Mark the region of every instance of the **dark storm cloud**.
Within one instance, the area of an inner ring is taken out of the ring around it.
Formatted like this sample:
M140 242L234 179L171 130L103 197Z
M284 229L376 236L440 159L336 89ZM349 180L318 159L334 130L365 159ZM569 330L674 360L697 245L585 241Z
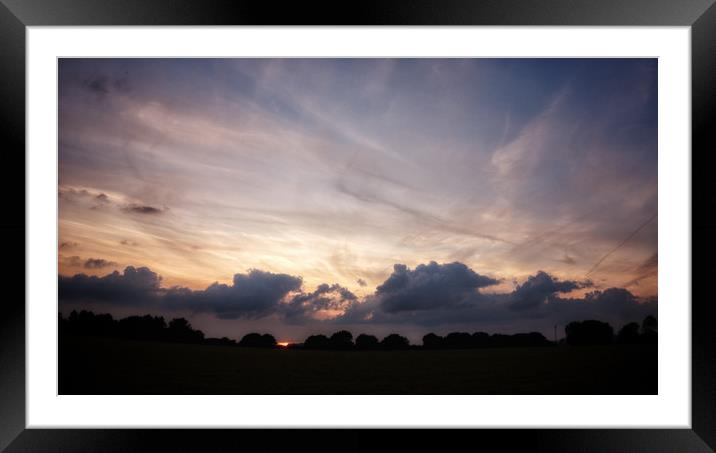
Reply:
M386 312L394 312L418 310L428 310L438 307L459 306L475 295L476 291L481 288L497 284L498 280L478 274L464 264L457 262L445 264L440 264L432 261L428 264L420 264L413 270L402 264L395 264L393 272L384 283L376 287L376 295L380 300L381 309Z
M118 263L99 258L88 258L84 263L84 267L87 269L100 269L117 265Z
M561 281L542 271L538 271L536 275L529 277L522 285L518 285L510 297L510 307L515 310L522 310L532 308L544 303L551 296L556 293L566 293L577 289L591 286L593 284L588 281L580 282L567 280Z
M143 214L154 215L163 213L167 208L160 208L148 205L135 204L133 203L123 206L121 209L126 212L130 213Z

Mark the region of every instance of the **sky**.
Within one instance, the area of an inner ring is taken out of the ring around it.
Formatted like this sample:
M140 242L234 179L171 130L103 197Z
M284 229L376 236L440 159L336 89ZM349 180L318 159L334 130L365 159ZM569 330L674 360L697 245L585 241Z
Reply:
M574 319L603 319L617 327L657 312L657 59L59 59L59 228L58 255L60 312L83 308L120 315L153 313L169 318L183 316L209 336L237 338L251 331L270 332L280 341L300 341L308 335L345 329L382 335L398 331L417 343L427 331L545 332Z

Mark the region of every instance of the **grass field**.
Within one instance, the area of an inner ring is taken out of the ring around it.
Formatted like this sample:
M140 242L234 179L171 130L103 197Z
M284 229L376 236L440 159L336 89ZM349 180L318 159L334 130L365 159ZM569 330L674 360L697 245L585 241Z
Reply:
M524 348L438 351L323 351L262 349L136 341L110 338L67 337L60 340L59 359L59 394L657 394L657 349L654 345Z

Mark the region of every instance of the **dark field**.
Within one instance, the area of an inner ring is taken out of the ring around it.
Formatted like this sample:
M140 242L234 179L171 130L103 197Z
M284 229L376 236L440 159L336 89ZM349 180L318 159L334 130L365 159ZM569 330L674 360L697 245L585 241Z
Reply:
M59 394L657 394L657 347L652 345L595 346L426 351L325 351L262 349L140 341L109 338L69 336L61 339L59 354Z

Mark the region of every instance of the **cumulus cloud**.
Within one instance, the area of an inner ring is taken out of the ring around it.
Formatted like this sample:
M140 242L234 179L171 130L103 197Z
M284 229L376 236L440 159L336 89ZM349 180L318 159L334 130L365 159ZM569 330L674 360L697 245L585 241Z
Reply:
M78 274L71 277L59 276L59 298L61 302L80 302L113 304L127 306L144 306L169 310L187 310L197 313L212 313L221 319L257 318L276 312L279 304L288 293L300 290L302 283L302 278L283 274L276 274L259 270L251 270L246 274L236 274L231 285L215 283L203 290L193 290L183 287L161 288L161 277L146 267L135 268L129 265L121 274L117 271L101 277Z
M60 302L101 302L132 306L155 305L159 297L164 290L160 287L162 277L145 267L136 268L132 266L127 266L122 273L115 271L102 277L79 274L69 277L60 275L58 281L58 295Z
M442 307L454 307L463 304L475 295L476 291L481 288L497 284L498 280L478 274L464 264L457 262L442 264L432 261L428 264L420 264L413 270L402 264L395 264L393 272L384 283L376 287L376 295L382 310L389 313L404 311L427 310Z
M343 312L352 304L358 302L358 297L348 289L337 284L329 285L324 283L318 286L315 291L307 293L301 293L294 295L284 309L286 316L290 318L302 318L309 317L318 312L325 310Z
M210 314L222 319L255 319L271 317L279 322L298 324L313 323L434 326L446 325L485 326L551 326L581 319L600 319L619 325L657 313L657 299L640 299L624 288L614 288L586 293L583 297L563 297L568 292L592 285L589 281L561 280L543 271L530 276L509 293L488 293L483 289L499 283L498 279L481 275L459 262L441 264L430 262L411 269L402 264L395 264L393 272L373 293L361 299L348 289L338 284L320 284L312 291L304 291L302 277L253 269L244 274L235 274L231 284L215 283L200 291L182 287L162 287L160 276L146 267L126 267L122 273L116 271L101 277L84 275L59 276L59 298L62 303L102 303L171 311L185 311Z
M166 298L169 305L178 308L188 308L195 312L210 312L223 319L249 318L253 319L262 317L276 312L280 303L288 293L299 290L302 285L302 278L283 274L279 274L253 269L247 274L235 274L231 285L215 283L203 290L197 291L192 291L185 288L169 288Z
M517 286L510 298L510 307L515 310L521 310L533 308L546 302L547 298L556 293L567 293L576 289L592 286L590 281L581 282L568 280L561 281L542 271L538 271L536 275L530 277L522 284Z
M590 281L561 280L543 271L528 277L510 293L486 293L478 289L494 284L498 280L480 276L463 264L440 265L432 263L419 266L413 271L402 265L396 265L394 273L372 295L357 303L353 303L335 322L347 324L383 324L427 326L436 327L442 325L487 326L537 326L550 327L581 319L600 319L619 325L657 313L657 299L639 299L624 288L610 288L603 291L593 291L580 298L564 298L563 295L571 291L592 286Z

